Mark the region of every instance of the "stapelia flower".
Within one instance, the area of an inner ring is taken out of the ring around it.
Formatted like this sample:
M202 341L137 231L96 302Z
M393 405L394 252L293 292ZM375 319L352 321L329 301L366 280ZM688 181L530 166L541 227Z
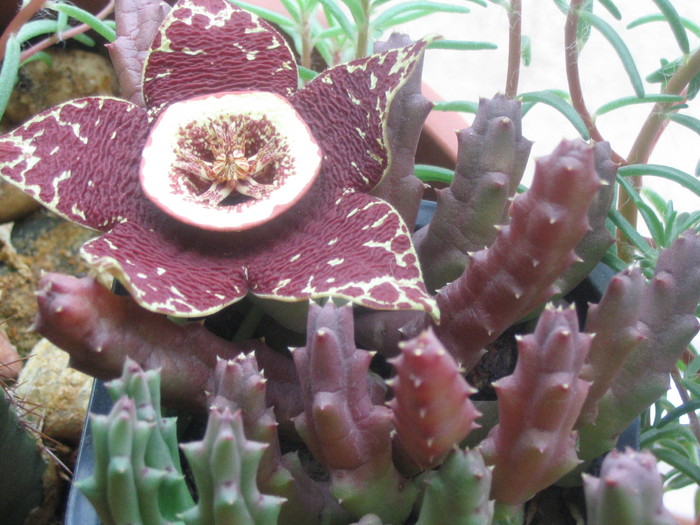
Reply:
M142 306L157 312L187 317L211 314L250 293L265 298L290 301L333 295L347 298L365 306L383 309L422 309L436 314L432 300L425 290L409 233L397 213L385 202L368 195L388 168L386 117L390 103L420 58L425 41L330 69L297 92L297 71L293 55L282 37L260 19L221 0L180 0L161 24L144 65L142 89L146 108L117 98L89 97L66 103L44 112L0 140L0 174L62 216L105 234L83 245L82 256L95 267L113 272Z

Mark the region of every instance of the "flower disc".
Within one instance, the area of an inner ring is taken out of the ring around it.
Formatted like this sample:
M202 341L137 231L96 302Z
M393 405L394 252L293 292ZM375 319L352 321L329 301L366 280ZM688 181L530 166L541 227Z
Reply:
M165 212L180 221L206 230L235 231L249 229L273 219L297 202L308 190L318 174L322 159L322 153L306 124L287 100L273 93L248 91L219 93L197 97L172 104L161 114L152 129L143 153L140 171L141 185L148 198Z

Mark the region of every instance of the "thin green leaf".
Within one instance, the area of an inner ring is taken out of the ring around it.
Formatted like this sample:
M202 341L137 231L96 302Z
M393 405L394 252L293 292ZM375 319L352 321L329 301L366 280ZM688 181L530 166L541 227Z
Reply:
M672 439L682 437L688 437L693 440L693 433L677 422L666 424L663 428L649 427L644 429L640 436L640 449L651 448L656 443L657 443L664 439Z
M623 261L609 250L600 261L612 268L615 272L620 272L626 269L629 265L624 261Z
M682 378L681 383L685 389L692 393L697 399L700 399L700 384L688 378Z
M590 137L589 133L583 120L573 107L565 100L551 91L547 90L543 91L531 92L521 94L517 97L524 102L537 102L547 104L560 112L563 116L569 120L584 140L588 140Z
M651 175L673 181L691 191L700 197L700 180L678 169L669 166L652 164L635 164L621 167L618 170L618 175L625 177L640 175Z
M664 86L683 62L680 58L669 62L667 59L661 59L661 67L647 76L646 81L650 83L660 83Z
M677 420L690 412L694 412L700 409L700 400L691 400L686 402L672 410L665 416L661 420L658 424L656 428L660 428L671 422Z
M323 6L333 17L338 23L348 37L352 39L357 33L356 29L343 12L334 0L319 0Z
M297 24L301 24L301 16L299 8L297 4L290 0L280 0L280 1L286 10L294 20Z
M554 0L555 5L563 14L567 15L568 13L569 7L569 3L565 0Z
M363 6L363 2L356 0L341 0L346 6L350 12L356 25L359 27L365 24L368 13L365 13ZM372 7L376 6L378 4L374 4Z
M648 23L657 22L664 22L667 20L664 15L659 13L660 14L651 14L640 17L634 20L627 25L627 29L631 29ZM689 19L684 17L680 17L681 22L685 28L693 33L700 38L700 26Z
M23 26L17 33L16 37L20 43L23 43L38 36L48 34L52 34L58 31L58 24L56 20L51 20L48 19L44 20L37 20L31 21L23 25Z
M608 214L609 218L615 225L625 236L632 245L644 255L649 257L653 257L653 251L647 242L635 228L627 220L620 212L614 209L611 209Z
M693 117L689 115L677 113L670 113L665 116L670 120L684 126L690 129L696 133L700 134L700 119Z
M428 44L428 49L440 49L463 50L492 50L497 49L498 45L488 42L468 41L446 40L442 39L440 40L436 40Z
M453 111L469 113L476 114L478 107L478 103L471 101L462 100L458 101L438 101L434 103L433 111Z
M48 67L52 67L53 62L52 58L49 54L44 51L41 51L34 54L25 60L21 62L20 67L22 67L27 64L37 60L44 62Z
M631 54L625 43L612 26L591 12L581 10L580 15L581 19L585 19L605 37L610 43L618 55L626 71L631 82L636 95L641 98L644 97L644 87L640 76Z
M17 80L20 61L21 47L18 38L14 35L10 35L6 43L6 47L5 54L0 71L0 118L4 114L12 92Z
M632 184L618 175L617 181L634 203L648 228L650 233L657 245L666 246L665 237L665 230L662 223L652 209L642 200Z
M372 21L372 25L378 27L389 27L393 24L387 23L394 17L410 11L422 11L427 14L439 12L458 13L467 13L471 11L466 7L454 4L450 4L420 0L413 0L415 1L402 2L394 6L389 8L383 12Z
M660 215L665 216L667 215L669 204L660 194L648 186L641 187L641 193L644 198L648 200Z
M654 448L653 451L654 455L659 459L674 467L694 481L695 483L700 484L700 468L685 457L678 453L667 449L659 448Z
M532 58L532 41L530 37L522 34L521 39L521 58L523 65L527 67L531 64Z
M302 66L297 66L298 72L299 77L306 81L309 81L314 79L319 73L310 69L306 68Z
M610 0L597 0L617 21L623 19L621 13L615 4Z
M609 102L603 105L594 112L593 116L596 117L625 106L647 103L663 103L682 102L686 99L681 95L660 94L655 95L647 95L643 98L639 98L635 96L622 97L618 99Z
M72 5L54 2L47 2L44 7L66 15L82 23L86 24L109 42L113 42L116 38L116 33L114 29L91 13Z
M686 55L690 53L690 47L686 31L684 26L677 11L669 0L652 0L657 6L669 24L673 32L675 38L682 52Z
M428 182L433 182L449 184L451 183L454 175L454 170L450 170L445 168L435 166L420 164L416 164L414 170L415 176L423 182L430 183Z
M291 35L297 31L297 27L294 20L268 9L262 8L254 4L253 4L239 0L227 0L232 4L242 8L262 18L267 21L276 25Z

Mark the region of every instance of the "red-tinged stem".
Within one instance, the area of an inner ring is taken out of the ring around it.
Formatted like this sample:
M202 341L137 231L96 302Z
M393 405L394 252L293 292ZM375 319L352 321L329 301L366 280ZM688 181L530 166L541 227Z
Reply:
M578 59L579 55L577 36L577 30L579 19L579 10L584 0L572 0L569 9L565 26L565 46L566 68L567 81L573 107L582 118L586 126L592 140L599 142L604 140L600 132L595 125L585 103L583 92L580 80L579 63ZM613 161L619 164L626 164L625 159L613 151L612 156Z
M23 61L54 44L63 40L66 40L90 30L92 28L87 24L80 24L64 32L55 34L40 41L38 43L23 51L20 56L20 61ZM97 18L102 20L112 13L114 6L114 0L110 0L107 5L95 15Z
M668 123L667 114L677 102L655 103L640 130L627 158L629 164L642 164L647 162L660 136ZM669 80L663 92L665 94L678 95L683 93L692 79L700 73L700 50L696 50L684 64L680 66ZM631 200L624 192L620 192L618 203L618 209L633 226L636 222L636 208ZM638 189L642 187L642 176L634 176L632 180L634 187Z
M42 8L46 0L31 0L27 5L18 12L10 22L0 38L0 58L5 56L6 45L7 41L11 35L17 33L27 21L29 21L32 16Z
M505 95L512 100L517 95L520 73L522 29L522 4L521 0L511 0L509 15L509 37L508 60L508 67L506 77L506 82Z

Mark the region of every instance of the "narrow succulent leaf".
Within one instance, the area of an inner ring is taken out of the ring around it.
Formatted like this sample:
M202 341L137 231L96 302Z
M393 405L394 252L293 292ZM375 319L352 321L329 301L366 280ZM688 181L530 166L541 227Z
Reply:
M329 470L331 481L331 492L356 519L373 512L388 523L401 523L409 514L416 495L414 487L400 476L393 465L391 439L391 414L389 408L373 404L367 384L367 375L371 355L354 347L352 311L348 306L337 308L330 301L322 308L314 304L310 307L306 346L295 350L293 356L298 369L304 397L304 412L294 421L297 429L316 459Z
M654 448L654 455L659 459L679 470L695 483L700 485L700 467L683 455L668 449L660 448Z
M653 251L651 247L644 237L629 222L620 212L612 208L609 212L609 217L611 221L625 236L634 246L639 251L646 256L653 256Z
M398 211L410 231L414 228L424 189L424 184L414 176L414 163L417 146L425 120L430 112L432 103L421 94L422 58L406 82L394 97L388 113L387 130L388 147L391 160L389 167L379 184L372 190L372 194L390 203ZM375 51L380 52L406 46L412 43L411 39L405 35L394 34L387 41L375 43Z
M620 59L633 87L636 95L641 98L645 96L643 84L634 60L630 52L625 43L615 30L609 24L599 17L591 12L583 11L580 14L582 20L586 20L604 36L613 47Z
M479 104L475 102L469 101L436 101L432 111L454 111L470 113L475 114L477 113Z
M686 402L672 410L662 418L655 427L660 428L674 421L676 421L682 416L695 411L700 410L700 399L694 399Z
M686 98L678 95L662 94L655 95L647 95L643 98L639 98L635 96L623 97L609 102L601 106L593 113L593 117L595 118L611 111L624 107L637 104L650 103L662 103L683 102Z
M622 20L622 15L618 8L612 0L598 0L598 3L604 7L616 20Z
M437 12L460 13L469 13L470 11L466 6L422 0L414 1L401 2L387 9L371 21L374 27L383 28L393 25L391 21L394 17L405 13L408 11L413 11L417 10L422 11L426 14Z
M632 523L642 525L673 525L677 522L663 505L663 480L657 469L655 457L648 451L637 452L630 449L624 452L612 451L602 463L600 478L584 475L584 484L588 521L592 525L605 525L613 523Z
M645 175L650 175L670 180L693 192L695 195L700 196L700 180L685 172L676 168L669 166L653 164L635 164L631 165L623 166L618 170L619 177L625 177Z
M463 50L493 50L498 48L497 44L491 42L471 41L452 40L440 39L430 43L428 46L429 49L440 49Z
M458 525L491 525L495 506L489 499L491 480L491 471L486 466L478 449L464 451L456 447L437 471L426 476L424 482L426 486L418 519L415 525L441 525L447 523Z
M630 22L625 28L630 29L652 22L664 22L667 20L663 14L659 13L657 14L652 14L639 17ZM684 17L680 17L680 21L686 29L694 34L695 36L700 37L700 25L689 19Z
M610 390L600 401L598 418L591 424L580 428L581 458L591 459L611 447L618 434L638 415L657 400L668 389L670 372L683 352L698 330L698 322L695 315L700 296L700 268L695 264L700 256L700 236L689 230L659 254L654 275L647 288L640 309L639 321L643 327L645 337L637 350L628 357Z
M689 115L677 113L670 113L665 116L670 120L684 126L698 134L700 134L700 119Z
M497 234L496 226L505 222L510 198L514 195L521 179L528 159L531 143L522 136L519 103L498 95L490 100L482 99L472 126L458 133L458 158L454 177L449 188L438 191L436 212L429 225L414 234L413 238L428 288L434 290L459 277L469 260L469 253L491 245Z
M622 188L635 204L637 206L638 210L651 234L652 238L658 241L663 239L664 235L664 227L661 221L648 204L641 199L636 188L629 182L623 178L619 178L618 182Z
M588 130L583 120L570 103L563 99L559 96L548 91L538 91L519 94L518 97L522 102L536 102L543 103L552 107L561 113L574 127L584 140L588 140L590 137Z
M454 177L454 170L449 169L436 166L417 164L415 167L415 176L425 183L435 182L449 185L452 181Z
M142 76L144 64L153 39L160 25L169 11L170 7L160 0L148 0L144 2L137 2L133 0L123 0L115 4L115 19L117 23L116 30L117 37L115 41L107 46L119 80L121 95L128 100L140 106L145 107L142 89Z
M109 42L113 42L116 38L116 34L112 27L111 27L91 13L76 6L61 2L47 2L44 6L44 8L63 13L89 26Z
M522 337L518 342L518 360L513 374L497 381L495 385L499 403L499 423L491 431L481 447L487 463L494 465L491 497L504 504L516 505L524 502L574 468L579 462L576 453L576 434L572 431L590 385L579 377L590 347L592 335L578 332L578 323L575 310L571 309L557 311L548 307L542 313L533 334Z
M587 215L590 204L601 182L595 171L593 147L578 141L565 141L549 156L538 160L532 186L527 192L516 196L511 206L510 223L499 229L496 238L491 247L473 254L463 275L440 290L436 298L441 311L441 323L435 328L436 334L468 371L479 359L483 348L517 320L544 303L554 294L553 284L563 271L577 260L573 250L589 229Z
M16 39L21 43L23 43L42 34L53 33L59 31L59 22L56 20L34 20L23 25L15 36Z
M673 32L675 38L683 54L687 55L690 51L690 47L687 34L685 28L677 11L673 5L669 0L653 0L667 21Z
M351 40L355 38L356 33L356 29L340 8L339 5L331 0L318 0L321 4L332 16L340 26L347 37Z
M476 392L462 376L458 365L435 336L431 329L414 338L401 344L401 356L390 361L396 371L396 377L392 379L391 387L395 397L388 403L392 411L394 424L396 428L396 437L401 448L423 471L437 466L450 451L467 437L471 430L479 426L474 421L481 415L469 399L469 395Z
M0 118L4 113L18 77L18 72L20 64L20 59L21 47L18 38L14 35L10 35L6 43L5 53L0 71Z
M252 13L269 22L276 25L286 32L294 32L296 29L295 21L287 17L269 9L266 9L255 4L238 0L226 0L230 3L247 11Z

